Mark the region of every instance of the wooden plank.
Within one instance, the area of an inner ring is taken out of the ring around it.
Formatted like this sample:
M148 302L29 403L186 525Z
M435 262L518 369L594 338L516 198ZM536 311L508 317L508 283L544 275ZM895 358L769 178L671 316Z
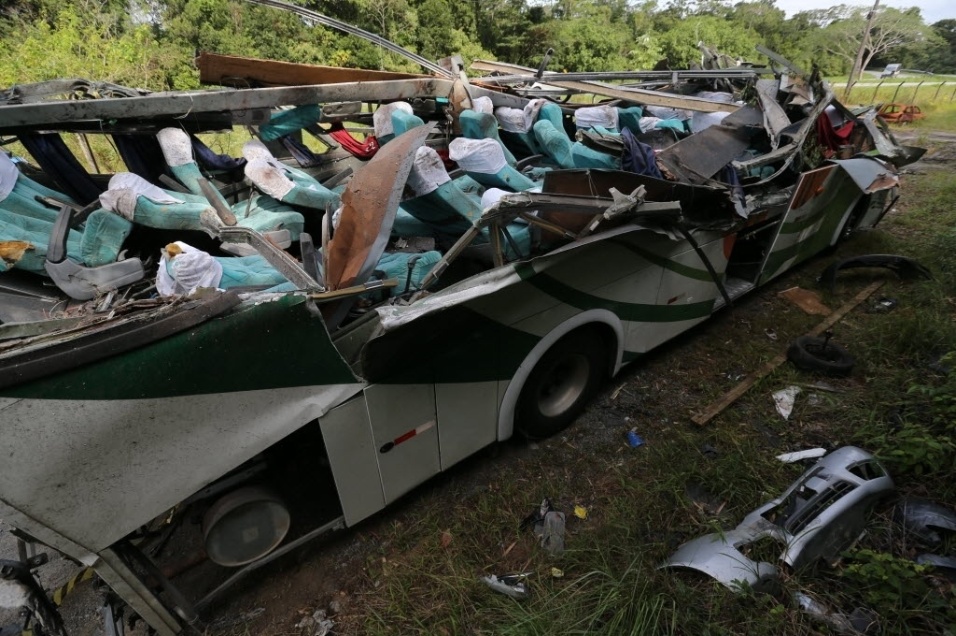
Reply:
M428 77L424 75L304 64L262 59L206 53L201 53L196 61L202 83L244 88L252 85L267 86L294 86L423 78Z
M707 406L704 410L690 419L697 425L705 425L743 395L755 384L774 370L787 359L784 352L774 357L748 376L721 398ZM853 309L865 300L886 282L881 280L873 283L865 288L845 304L831 314L806 335L817 337L835 324Z

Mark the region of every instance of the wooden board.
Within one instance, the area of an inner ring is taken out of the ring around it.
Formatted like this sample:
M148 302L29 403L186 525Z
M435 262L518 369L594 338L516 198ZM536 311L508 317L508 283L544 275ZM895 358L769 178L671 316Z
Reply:
M303 64L209 53L201 53L196 60L201 83L246 88L253 86L294 86L405 79L423 78L428 76L412 74Z

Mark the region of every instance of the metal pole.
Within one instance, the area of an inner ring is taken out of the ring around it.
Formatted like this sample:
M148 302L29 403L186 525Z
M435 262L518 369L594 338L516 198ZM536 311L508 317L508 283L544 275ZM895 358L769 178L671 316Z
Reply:
M945 85L945 81L941 81L933 98L931 100L935 102L938 97L940 92Z
M916 98L918 91L922 85L925 81L926 80L923 80L918 83L911 99L911 104L915 104Z
M863 34L862 41L848 79L846 90L844 96L844 101L848 102L852 87L859 78L859 76L862 72L862 66L864 53L869 44L869 36L871 27L876 15L876 12L879 6L880 0L875 0L873 7L868 14Z
M900 82L900 84L898 85L893 97L891 101L896 102L898 94L900 90L905 83L906 82Z

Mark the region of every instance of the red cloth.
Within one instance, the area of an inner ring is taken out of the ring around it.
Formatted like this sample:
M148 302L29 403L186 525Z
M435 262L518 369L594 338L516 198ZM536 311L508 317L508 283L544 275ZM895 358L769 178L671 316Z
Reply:
M355 156L362 159L368 159L375 155L379 147L377 139L371 135L367 136L365 142L359 142L346 130L340 126L331 130L329 134L334 139L344 148L349 152Z
M855 122L851 120L847 122L838 128L833 127L827 114L823 113L818 118L816 124L818 136L818 142L828 150L830 151L827 155L828 158L839 151L840 147L847 144L846 142L854 128Z

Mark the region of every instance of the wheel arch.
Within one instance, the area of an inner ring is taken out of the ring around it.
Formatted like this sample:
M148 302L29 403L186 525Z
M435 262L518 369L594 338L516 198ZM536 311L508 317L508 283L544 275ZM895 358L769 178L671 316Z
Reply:
M619 318L611 311L604 309L591 309L578 314L556 326L542 338L528 354L516 370L499 405L497 440L502 441L511 437L514 432L514 421L516 405L526 381L536 364L556 342L574 331L585 329L594 329L608 346L608 372L611 377L619 371L623 363L624 328Z

